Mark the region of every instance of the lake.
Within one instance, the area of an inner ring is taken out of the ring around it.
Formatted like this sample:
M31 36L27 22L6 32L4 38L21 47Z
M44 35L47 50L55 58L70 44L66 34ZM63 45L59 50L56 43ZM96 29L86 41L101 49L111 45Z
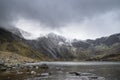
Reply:
M21 80L120 80L120 62L41 62L39 63L28 63L25 65L38 65L47 64L49 67L49 69L42 73L41 74L40 76L32 75L30 75L23 79L21 76ZM20 80L19 78L18 80Z

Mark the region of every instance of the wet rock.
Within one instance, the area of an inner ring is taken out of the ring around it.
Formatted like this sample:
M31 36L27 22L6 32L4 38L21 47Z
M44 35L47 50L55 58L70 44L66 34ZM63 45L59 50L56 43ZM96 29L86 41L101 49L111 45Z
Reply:
M2 68L0 64L0 66L0 71L6 71L7 69L7 68L2 66Z
M91 80L88 78L89 77L83 76L79 78L82 80Z
M98 78L98 76L90 76L87 78L92 79L93 79L97 80Z
M92 73L88 73L76 72L67 72L67 74L71 74L69 75L73 77L71 78L78 78L79 76L79 80L105 80L105 78L103 77L96 76L96 75ZM73 79L76 80L78 79Z
M95 74L89 73L81 73L81 76L95 76Z
M18 76L19 75L23 74L23 72L21 72L17 71Z
M37 66L34 68L38 70L40 68Z
M89 80L105 80L105 78L104 77L94 76L88 76Z
M42 69L49 69L48 65L47 64L43 64L39 67Z
M0 64L3 64L4 62L1 58L0 60Z
M56 67L56 70L60 71L64 70L64 69L60 67Z
M41 76L49 76L49 73L41 73Z
M73 75L74 74L76 76L81 76L81 72L70 72L68 73Z
M103 77L98 77L98 80L105 80L105 78Z
M12 65L12 69L14 70L18 67L13 66Z
M77 76L94 76L96 75L91 73L87 73L75 72L69 72L69 74L73 74Z
M6 71L7 70L7 66L2 62L0 60L0 71Z
M36 72L35 71L31 71L32 76L33 75L36 75Z

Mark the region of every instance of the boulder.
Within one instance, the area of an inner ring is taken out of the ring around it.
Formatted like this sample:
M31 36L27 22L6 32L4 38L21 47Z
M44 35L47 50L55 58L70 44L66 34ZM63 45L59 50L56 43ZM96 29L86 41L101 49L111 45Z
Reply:
M7 66L3 65L5 64L0 64L0 71L6 71L7 70Z
M43 64L39 67L43 69L48 69L49 68L47 64Z
M35 71L31 71L32 76L33 75L36 75L36 72Z
M49 76L49 73L41 73L41 76Z

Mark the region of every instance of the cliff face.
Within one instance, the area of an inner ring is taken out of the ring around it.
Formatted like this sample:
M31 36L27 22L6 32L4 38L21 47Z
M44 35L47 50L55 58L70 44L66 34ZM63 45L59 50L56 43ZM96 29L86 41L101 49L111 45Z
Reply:
M76 60L74 61L79 60L112 60L117 61L115 60L119 61L120 60L119 58L120 52L119 47L120 49L120 34L115 34L108 37L105 37L99 38L95 40L88 40L84 41L78 40L74 40L70 41L63 37L58 35L53 34L49 34L45 37L40 37L39 39L31 41L27 41L27 43L35 49L39 51L40 51L45 54L51 58L57 59L60 60ZM110 56L113 55L115 56ZM106 57L107 56L109 57Z
M73 61L90 60L99 60L97 61L103 60L108 61L106 60L113 61L120 61L120 34L115 34L108 37L105 37L99 38L95 40L91 40L89 39L84 41L78 40L75 39L70 41L62 36L61 36L51 33L45 36L39 38L35 40L27 40L23 38L21 32L20 33L19 29L15 29L15 31L9 31L2 28L0 28L0 54L2 57L5 53L6 57L8 53L8 57L5 58L14 59L10 57L10 53L11 54L17 57L17 60L20 61L19 58L21 59L23 56L24 60L23 62L28 62L46 60L58 60ZM0 58L2 58L1 56Z

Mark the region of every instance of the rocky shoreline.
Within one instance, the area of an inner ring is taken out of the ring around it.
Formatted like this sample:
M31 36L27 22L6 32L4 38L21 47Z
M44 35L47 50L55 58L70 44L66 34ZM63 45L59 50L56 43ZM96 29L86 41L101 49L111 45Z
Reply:
M23 78L24 80L24 78L29 76L34 75L38 76L39 75L40 77L41 73L46 72L49 67L45 64L39 65L27 65L23 64L11 65L5 65L5 63L1 62L0 63L0 78L3 80L14 80L12 79L23 80L20 78Z

